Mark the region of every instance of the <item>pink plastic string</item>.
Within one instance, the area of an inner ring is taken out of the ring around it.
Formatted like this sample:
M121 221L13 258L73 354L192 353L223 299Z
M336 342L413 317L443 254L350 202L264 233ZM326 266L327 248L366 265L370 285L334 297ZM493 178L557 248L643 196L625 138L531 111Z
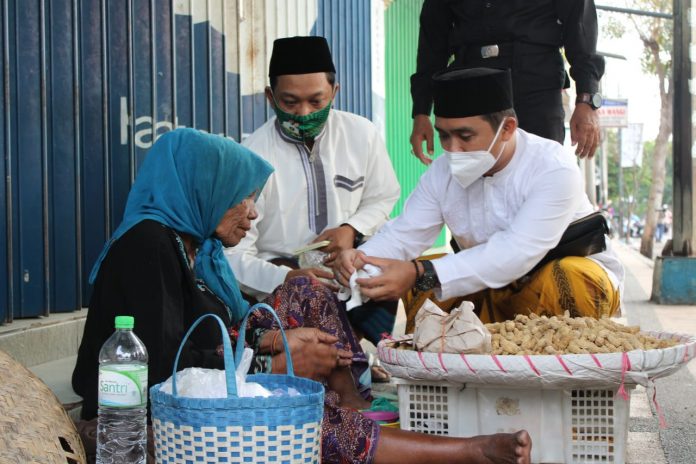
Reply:
M689 348L687 347L685 347L684 354L683 363L685 363L689 361Z
M591 353L590 355L592 359L593 359L595 363L599 368L603 368L599 360L596 356L596 355Z
M619 388L617 392L617 396L628 402L629 396L625 389L625 375L627 371L631 370L630 360L627 353L623 351L622 356L622 364L621 383Z
M438 358L441 366L443 370L447 373L448 373L448 371L444 364L442 356L442 353L438 353Z
M533 371L536 375L540 377L541 375L540 373L533 363L529 355L524 355L524 359L526 360Z
M561 355L556 355L556 358L567 373L572 376L573 374L571 370L568 367L563 359L562 359Z
M424 368L428 371L430 371L430 369L426 366L423 356L421 351L417 352L419 358Z
M507 372L504 368L501 363L498 359L496 355L491 355L491 356L493 360L502 372L507 373Z
M667 423L662 409L658 403L656 396L657 390L656 386L653 381L652 385L653 389L653 393L652 400L656 410L658 416L660 428L665 429L667 428Z
M460 354L461 357L468 368L473 374L476 374L476 372L469 363L466 357L466 355L462 354Z

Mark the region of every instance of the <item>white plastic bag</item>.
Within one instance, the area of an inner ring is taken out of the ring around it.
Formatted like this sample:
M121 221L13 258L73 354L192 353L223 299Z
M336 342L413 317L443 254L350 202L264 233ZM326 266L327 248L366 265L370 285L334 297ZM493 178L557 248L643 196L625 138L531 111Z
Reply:
M356 307L358 307L369 301L369 297L365 297L361 294L359 286L356 282L357 279L364 278L376 277L382 274L381 268L370 264L366 264L363 268L356 271L351 275L349 283L349 288L341 287L337 295L338 299L341 301L347 301L346 306L346 310L349 311Z
M332 273L332 269L325 265L324 262L328 255L327 253L319 250L309 250L300 254L298 258L298 264L301 269L313 268L320 269L327 272ZM318 278L321 282L332 285L336 285L336 281L334 279Z
M470 301L465 301L458 307L453 310L448 314L427 298L416 315L415 322L414 343L417 351L448 353L483 354L491 352L491 334L474 312L474 306Z
M177 373L177 394L182 397L197 398L227 398L227 385L224 370L199 368L185 368ZM253 350L245 348L240 364L236 370L237 393L239 397L268 397L273 394L256 382L246 382L246 374L250 367L253 356ZM171 377L162 384L161 391L172 394L172 379Z

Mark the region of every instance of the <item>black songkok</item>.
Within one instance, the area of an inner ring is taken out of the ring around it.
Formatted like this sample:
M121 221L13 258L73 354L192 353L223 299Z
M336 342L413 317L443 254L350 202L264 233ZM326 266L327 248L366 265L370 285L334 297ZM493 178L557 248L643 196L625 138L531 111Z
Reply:
M320 72L336 72L328 44L324 37L314 36L281 38L274 41L273 49L270 61L269 72L269 77L274 77L283 75L306 74Z
M510 71L490 68L451 68L434 74L433 79L434 116L449 118L459 118L484 115L513 108L512 88Z

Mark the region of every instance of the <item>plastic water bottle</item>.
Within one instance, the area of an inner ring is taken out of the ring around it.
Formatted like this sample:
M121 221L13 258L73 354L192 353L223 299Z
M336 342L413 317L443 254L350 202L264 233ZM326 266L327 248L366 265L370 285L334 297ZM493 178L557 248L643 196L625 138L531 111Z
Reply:
M115 333L102 345L99 355L97 451L97 464L125 463L132 464L145 464L147 455L147 399L148 355L144 344L133 332L134 318L130 316L116 316L115 321Z

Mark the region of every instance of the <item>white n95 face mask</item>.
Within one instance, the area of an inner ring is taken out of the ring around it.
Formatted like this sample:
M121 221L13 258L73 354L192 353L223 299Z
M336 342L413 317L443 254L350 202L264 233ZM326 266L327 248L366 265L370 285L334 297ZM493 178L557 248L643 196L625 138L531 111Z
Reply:
M452 175L462 188L466 188L476 180L481 177L493 167L505 148L506 141L496 157L490 151L495 143L506 120L502 120L493 139L487 150L481 150L461 152L453 152L445 151Z

